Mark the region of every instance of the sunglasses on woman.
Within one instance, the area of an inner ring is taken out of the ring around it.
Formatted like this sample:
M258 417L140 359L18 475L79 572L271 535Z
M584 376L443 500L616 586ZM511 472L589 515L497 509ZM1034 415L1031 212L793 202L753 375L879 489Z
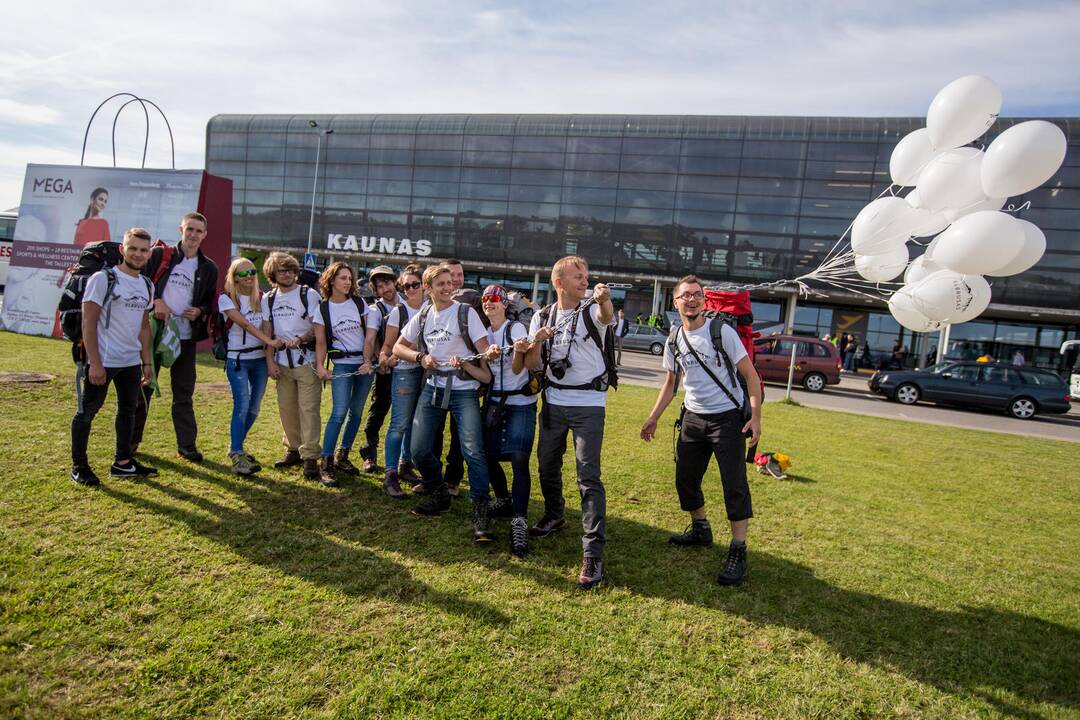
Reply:
M402 283L402 288L405 290L411 290L419 288L422 286L422 282L417 282L415 281L413 282Z
M239 278L243 278L255 276L258 271L252 267L251 269L239 270L234 273L234 277Z
M493 303L502 304L504 300L503 296L497 295L483 295L480 300L484 303Z

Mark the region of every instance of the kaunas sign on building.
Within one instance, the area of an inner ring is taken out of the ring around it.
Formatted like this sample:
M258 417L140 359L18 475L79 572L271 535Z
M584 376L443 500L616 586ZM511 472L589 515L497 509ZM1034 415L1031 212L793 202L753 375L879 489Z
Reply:
M431 245L429 240L422 239L416 240L369 236L361 236L337 234L329 234L326 245L326 250L338 250L352 252L375 253L385 255L398 255L427 256L431 254Z

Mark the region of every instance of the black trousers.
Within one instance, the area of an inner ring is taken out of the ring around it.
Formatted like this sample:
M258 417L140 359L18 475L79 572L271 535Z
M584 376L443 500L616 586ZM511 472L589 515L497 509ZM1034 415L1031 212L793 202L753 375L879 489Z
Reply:
M196 340L181 340L181 354L169 369L172 394L172 404L171 411L178 449L196 449L197 427L193 405L193 394L196 382ZM149 387L144 387L141 401L137 409L132 444L139 445L142 441L149 407L153 392ZM163 374L159 372L159 384Z
M742 427L745 423L739 410L732 410L714 415L699 415L687 410L682 415L681 430L676 446L676 471L675 483L682 510L689 512L704 506L705 500L702 490L702 481L711 458L715 456L719 469L728 519L735 522L753 517L750 491L746 476L745 443Z
M115 461L126 460L131 457L132 436L135 420L136 408L140 399L141 365L120 368L106 368L106 382L102 385L91 384L86 374L87 368L83 367L77 376L79 403L71 424L71 453L73 466L88 466L87 448L93 419L104 404L110 383L115 386L117 398L117 410L115 422Z
M461 447L456 421L451 416L450 421L450 446L444 466L444 479L449 486L456 486L460 484L465 474L465 462ZM446 419L446 415L444 415L435 429L432 452L438 458L442 457L443 438Z
M359 456L365 460L377 461L380 434L387 414L391 406L392 373L377 374L370 395L371 399L367 413L363 430L365 438L364 444L359 450Z

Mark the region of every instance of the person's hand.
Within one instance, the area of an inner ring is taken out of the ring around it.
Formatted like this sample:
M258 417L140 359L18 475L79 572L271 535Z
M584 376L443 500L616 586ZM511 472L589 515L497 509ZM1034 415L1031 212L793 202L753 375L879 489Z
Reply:
M751 433L747 440L748 445L752 446L757 444L761 435L761 425L760 416L758 413L754 413L749 421L743 426L742 431L744 436L748 430Z
M534 343L543 343L553 337L554 333L554 329L550 326L545 325L537 330L534 336Z
M435 358L428 354L425 354L421 360L420 365L424 368L430 370L434 370L438 368L438 363Z
M283 346L284 348L295 349L299 348L301 343L299 336L285 341Z
M154 317L160 321L165 321L169 318L171 311L164 301L158 297L154 302L154 309L153 311Z
M141 386L148 386L153 380L153 371L152 366L148 364L144 364L142 367L142 371Z
M610 290L607 285L598 282L593 289L593 296L597 303L603 303L610 300Z
M92 385L105 385L107 375L104 366L100 364L91 363L88 372L88 377Z
M196 307L190 307L182 313L182 317L189 321L193 321L201 316L201 310Z
M373 367L371 363L366 361L359 367L357 372L361 375L364 376L371 374L373 371Z
M501 353L501 347L494 344L490 344L483 354L484 359L489 361L495 359L499 357Z
M384 353L386 352L380 354L379 360L380 372L386 372L382 369L386 368L391 369L397 365L400 360L397 356L391 353Z
M267 344L272 348L279 350L285 348L285 342L286 341L279 337L278 338L274 338Z
M514 352L523 355L528 353L532 346L528 339L522 338L514 342Z
M323 366L316 367L316 372L318 376L321 380L327 381L332 379L332 375L331 371L327 368Z
M276 362L272 361L268 361L267 365L268 369L268 374L270 378L277 380L280 376L280 367Z
M642 440L649 442L654 438L657 426L657 419L651 416L650 416L643 425L640 432L640 436Z
M463 363L461 359L456 355L451 357L449 363L450 367L456 369L460 369Z

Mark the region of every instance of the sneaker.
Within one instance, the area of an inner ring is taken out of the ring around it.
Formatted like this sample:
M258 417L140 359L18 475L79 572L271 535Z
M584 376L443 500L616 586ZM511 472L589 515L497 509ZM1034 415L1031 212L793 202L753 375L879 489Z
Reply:
M397 473L400 481L406 484L420 484L421 480L415 471L414 465L410 462L404 462L399 464Z
M140 464L137 460L132 459L126 465L121 465L115 462L110 466L110 475L113 477L143 477L153 475L157 475L158 471L154 468Z
M302 459L303 471L303 476L307 479L316 480L320 478L320 472L317 459L315 458Z
M364 458L362 464L362 472L364 473L373 474L378 472L380 468L377 463L374 459Z
M299 465L303 463L303 460L298 451L289 449L282 458L274 462L273 464L275 468L286 468Z
M523 557L528 553L529 549L528 536L528 524L525 516L516 516L511 520L510 527L510 550L512 554L518 557Z
M579 576L578 583L579 588L583 590L589 590L599 585L603 579L603 559L588 557L583 558L582 568Z
M429 490L429 496L420 502L413 510L413 514L424 516L436 516L443 512L450 509L451 505L451 498L444 482Z
M351 476L358 476L360 472L349 460L350 449L344 448L339 448L334 457L334 464L336 471L344 473Z
M332 456L322 456L319 469L319 479L322 485L326 487L338 487L339 484L337 480L336 473L335 462Z
M508 497L501 498L496 497L491 503L491 518L511 518L513 515L512 499Z
M252 468L252 473L256 473L262 470L262 466L252 454L244 452L244 454Z
M697 546L710 547L713 543L713 538L710 525L707 520L703 521L694 520L686 529L682 534L674 535L670 536L668 542L677 546Z
M530 535L534 537L546 537L565 526L565 519L562 517L557 517L551 516L545 513L539 521L530 529Z
M386 471L382 488L383 492L388 496L395 499L404 499L406 496L400 485L398 478L398 473L395 471Z
M70 472L71 479L78 484L90 487L100 485L100 480L89 466L74 466Z
M737 546L733 544L730 546L725 564L718 576L717 580L720 585L731 586L740 584L748 574L746 544Z
M177 451L177 457L196 464L203 462L203 457L202 453L192 446L191 448L179 448Z
M241 451L236 453L230 453L229 457L231 462L232 473L243 476L248 476L256 473L255 466L251 462L246 454Z
M494 539L494 535L491 531L491 509L489 500L485 499L475 499L472 501L473 521L473 531L474 541L481 543L490 542Z

